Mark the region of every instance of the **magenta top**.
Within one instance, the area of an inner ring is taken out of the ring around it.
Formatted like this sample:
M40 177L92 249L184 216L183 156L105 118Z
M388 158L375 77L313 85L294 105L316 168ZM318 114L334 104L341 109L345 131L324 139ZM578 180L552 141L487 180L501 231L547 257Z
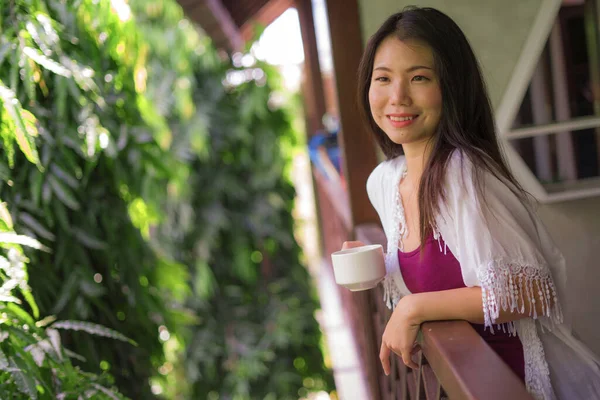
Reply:
M398 249L398 257L402 276L407 288L413 293L429 292L453 289L466 287L463 281L460 264L442 240L436 241L431 234L425 242L422 258L419 248L410 252L402 252ZM488 344L524 382L524 362L523 349L520 339L516 336L512 336L500 330L495 330L494 335L488 330L484 330L484 325L471 324Z

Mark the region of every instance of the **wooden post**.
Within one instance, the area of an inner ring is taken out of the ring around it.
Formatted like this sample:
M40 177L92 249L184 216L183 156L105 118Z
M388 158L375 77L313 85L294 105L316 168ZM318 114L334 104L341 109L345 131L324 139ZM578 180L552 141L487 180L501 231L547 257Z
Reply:
M341 128L338 139L342 154L343 167L349 196L353 228L365 223L378 223L378 217L369 200L366 190L366 180L377 164L374 141L365 128L359 114L357 104L357 73L362 53L362 41L359 12L357 0L327 0L327 9L330 32L333 64ZM364 332L357 332L360 337L361 356L367 376L370 398L376 400L381 399L378 369L378 348L371 316L372 308L368 293L354 293L353 298L358 314L355 319Z
M358 5L356 0L327 0L327 7L331 39L332 55L341 125L340 140L340 145L343 150L343 163L350 201L353 226L368 223L378 222L378 216L370 204L366 190L366 182L370 173L377 164L377 159L374 141L366 130L359 115L356 99L357 91L357 73L362 53L362 40Z
M314 23L313 12L311 0L296 0L295 3L299 17L302 37L304 52L304 74L303 85L304 101L306 120L306 126L309 136L313 135L316 131L323 128L322 118L326 111L324 92L319 60L318 51Z

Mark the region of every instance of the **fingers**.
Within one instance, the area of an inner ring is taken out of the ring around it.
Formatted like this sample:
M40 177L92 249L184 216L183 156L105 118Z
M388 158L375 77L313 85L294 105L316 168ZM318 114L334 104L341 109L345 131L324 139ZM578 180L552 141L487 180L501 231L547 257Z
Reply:
M342 246L342 250L358 247L363 246L365 244L360 241L345 241Z
M381 347L380 351L380 355L379 355L385 375L389 375L390 371L390 350L384 342L383 341Z
M419 368L418 364L417 364L413 361L411 356L413 351L414 351L414 346L411 350L411 348L406 348L402 350L401 354L404 364L409 367L413 369L417 369Z
M421 350L420 345L416 344L411 348L406 348L401 351L394 351L397 355L401 357L405 365L413 369L419 369L419 365L412 360L412 355L417 353ZM390 356L392 351L383 341L382 343L379 356L381 361L384 372L386 376L390 374L391 367L390 364Z
M411 355L413 355L419 352L421 349L420 345L415 343L411 351Z

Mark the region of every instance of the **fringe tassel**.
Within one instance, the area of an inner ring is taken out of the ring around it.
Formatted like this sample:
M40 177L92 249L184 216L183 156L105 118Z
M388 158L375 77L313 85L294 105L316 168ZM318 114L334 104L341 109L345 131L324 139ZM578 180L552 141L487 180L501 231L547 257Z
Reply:
M494 322L499 316L501 310L507 311L525 313L526 298L529 302L528 315L534 319L545 316L555 323L562 323L562 312L559 305L555 286L551 276L544 267L509 263L500 260L491 262L483 269L479 270L478 274L482 289L482 299L483 303L485 327L490 328L491 333L494 333L493 326ZM497 329L507 330L511 333L517 332L513 323L497 325ZM536 301L540 301L542 314L538 316Z
M386 276L384 279L383 283L384 293L383 300L385 305L390 309L392 309L392 304L391 295L390 290L391 292L391 287L390 287L392 283L391 281L391 277Z

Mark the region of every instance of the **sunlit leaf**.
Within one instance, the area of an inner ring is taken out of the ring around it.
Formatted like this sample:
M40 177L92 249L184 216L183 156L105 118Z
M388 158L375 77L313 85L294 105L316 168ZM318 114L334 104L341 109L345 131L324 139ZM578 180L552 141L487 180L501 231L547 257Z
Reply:
M4 202L0 202L0 219L5 222L8 228L8 229L12 230L13 228L13 223L12 218L7 208L7 204Z
M27 126L24 117L25 115L18 100L17 100L13 91L5 86L0 79L0 98L2 101L2 105L11 117L15 127L15 138L20 148L26 156L29 161L35 164L39 165L39 160L32 133L31 121L27 121ZM31 118L32 114L28 113L26 118Z
M4 294L0 294L0 302L3 302L20 304L21 302L19 299L11 295Z
M27 312L17 305L13 303L11 303L6 305L6 311L10 313L14 316L21 320L22 322L27 324L31 326L34 326L35 322L33 319Z
M36 326L42 328L40 327L44 327L56 321L56 316L50 315L36 322Z
M23 47L23 53L26 55L38 64L46 69L51 71L57 74L68 78L72 76L72 72L68 69L59 63L49 58L43 54L38 50L31 47Z
M25 299L27 303L30 307L32 311L34 319L38 319L40 314L38 306L31 292L27 289L28 290L21 290L21 294Z

